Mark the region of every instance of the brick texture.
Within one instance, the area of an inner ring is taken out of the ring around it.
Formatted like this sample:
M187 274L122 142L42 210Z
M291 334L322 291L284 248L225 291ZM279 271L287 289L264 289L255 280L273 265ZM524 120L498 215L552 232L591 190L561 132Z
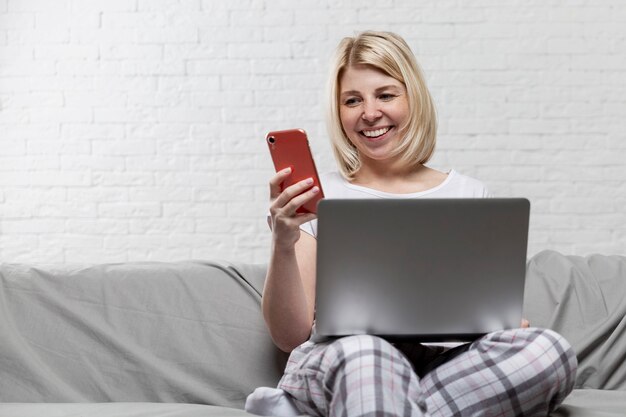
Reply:
M548 248L571 254L626 254L626 10L621 0L553 2L538 1L374 0L366 2L239 0L0 0L0 260L7 262L103 262L213 258L265 262L269 252L270 235L264 218L267 208L267 182L273 171L263 138L268 130L298 127L307 129L320 171L332 170L334 165L323 122L324 85L329 57L340 38L364 29L395 30L408 40L425 71L440 114L440 130L437 152L430 166L443 170L454 169L483 180L496 196L524 196L532 201L529 255Z

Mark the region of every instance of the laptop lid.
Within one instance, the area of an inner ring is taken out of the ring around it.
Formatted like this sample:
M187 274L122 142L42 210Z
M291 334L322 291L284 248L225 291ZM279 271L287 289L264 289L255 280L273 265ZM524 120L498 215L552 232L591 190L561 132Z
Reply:
M523 301L530 203L527 199L482 199L324 199L318 206L316 301L316 337L371 334L392 338L409 338L425 341L470 340L493 331L520 326Z

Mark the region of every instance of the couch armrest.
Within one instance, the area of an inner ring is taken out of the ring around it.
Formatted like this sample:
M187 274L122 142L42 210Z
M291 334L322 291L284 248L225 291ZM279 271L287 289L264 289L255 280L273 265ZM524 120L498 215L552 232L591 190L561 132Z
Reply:
M565 337L572 345L577 354L579 364L576 387L581 388L614 389L626 390L626 304L626 257L618 256L591 255L586 257L574 256L566 256L553 251L543 251L530 259L527 268L524 309L525 315L530 321L531 325L553 329Z

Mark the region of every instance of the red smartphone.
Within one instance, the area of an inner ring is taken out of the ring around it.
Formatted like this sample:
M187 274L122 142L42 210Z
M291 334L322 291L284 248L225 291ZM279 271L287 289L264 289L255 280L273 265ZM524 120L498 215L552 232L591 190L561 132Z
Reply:
M319 178L309 145L307 136L304 130L300 129L293 129L289 130L274 131L267 134L266 139L276 172L291 167L292 171L291 175L282 183L282 190L293 184L308 178L313 178L314 183L311 187L315 186L319 187L320 191L314 198L306 203L297 210L298 213L317 213L317 204L324 196Z

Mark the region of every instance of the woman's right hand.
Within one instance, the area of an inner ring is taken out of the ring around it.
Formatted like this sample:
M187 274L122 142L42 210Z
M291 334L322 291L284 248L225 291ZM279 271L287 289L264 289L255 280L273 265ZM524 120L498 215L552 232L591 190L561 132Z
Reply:
M273 233L274 245L281 249L293 249L300 236L300 225L310 221L318 217L313 213L297 213L296 210L319 193L319 189L317 186L313 187L313 179L305 179L288 187L281 191L282 187L281 185L291 174L291 167L280 171L270 179L270 226Z

